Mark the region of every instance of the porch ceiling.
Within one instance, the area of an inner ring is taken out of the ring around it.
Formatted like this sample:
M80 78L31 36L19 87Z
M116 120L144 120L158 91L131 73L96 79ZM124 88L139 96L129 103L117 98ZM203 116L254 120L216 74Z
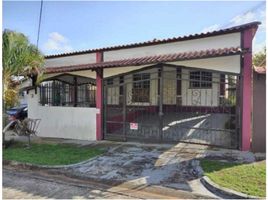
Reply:
M160 55L150 56L138 58L125 59L121 60L110 61L108 62L94 63L79 65L75 65L56 67L52 67L46 68L46 72L47 74L54 73L59 73L76 71L85 70L90 70L88 69L94 70L98 68L108 68L119 67L136 66L140 66L144 65L161 63L166 62L171 62L189 60L205 58L211 58L223 56L235 55L240 54L243 52L241 48L237 47L230 47L232 48L216 49L211 49L200 51L189 52L179 53Z
M63 74L59 75L45 79L45 81L52 80L56 80L72 85L74 85L74 79L76 76L77 82L77 84L80 85L91 83L95 84L95 80L91 78L80 76L75 75L71 74Z

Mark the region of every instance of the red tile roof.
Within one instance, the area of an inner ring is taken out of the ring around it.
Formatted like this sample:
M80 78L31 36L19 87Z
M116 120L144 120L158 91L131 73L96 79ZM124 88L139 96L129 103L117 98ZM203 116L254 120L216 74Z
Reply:
M48 55L44 57L47 59L51 58L67 56L84 54L88 53L92 53L100 51L107 51L120 49L137 47L144 46L154 45L159 44L173 42L188 40L201 38L219 35L231 33L240 32L246 29L259 27L257 26L261 24L260 22L253 22L229 28L228 28L205 33L195 34L170 38L158 40L156 39L149 41L138 43L129 44L125 45L121 45L109 47L95 49L91 49L82 51L78 51L74 52L60 54L54 55Z
M263 66L258 67L254 66L254 71L259 74L266 74L266 68L267 67Z
M127 59L111 61L104 62L98 63L83 64L79 65L75 65L56 67L47 67L46 69L46 73L56 73L83 70L101 68L121 67L128 66L136 66L150 64L154 64L164 62L170 62L187 60L211 57L215 57L229 55L234 55L242 53L242 50L238 47L230 47L232 48L217 49L213 49L200 51L188 52L170 54L160 55L151 56L136 58Z

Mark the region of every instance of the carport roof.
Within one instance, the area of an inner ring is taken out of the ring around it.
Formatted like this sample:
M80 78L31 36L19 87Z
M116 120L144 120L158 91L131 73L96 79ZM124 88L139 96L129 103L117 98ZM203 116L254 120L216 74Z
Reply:
M154 64L166 62L171 62L187 60L194 59L199 59L204 58L224 56L241 54L243 50L239 47L230 47L232 48L212 49L199 51L185 52L169 54L149 56L137 58L126 59L110 61L97 63L93 63L77 65L73 65L57 67L47 67L45 73L49 74L50 73L59 73L75 71L84 70L90 70L88 69L94 70L98 68L109 68L116 67L137 66L150 64Z

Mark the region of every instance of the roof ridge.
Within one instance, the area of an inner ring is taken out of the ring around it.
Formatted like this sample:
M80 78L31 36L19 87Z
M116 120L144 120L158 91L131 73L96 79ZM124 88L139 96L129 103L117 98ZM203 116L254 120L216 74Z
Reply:
M79 55L81 54L92 53L100 51L107 51L121 49L126 48L130 48L144 46L159 44L170 42L173 42L187 40L196 39L200 38L207 37L224 34L236 32L249 28L260 25L262 23L258 21L253 21L255 22L252 22L240 25L227 28L223 29L216 30L204 33L199 33L181 36L170 38L156 40L156 39L146 41L142 42L128 44L111 46L109 47L98 48L85 50L72 52L59 54L50 55L46 55L45 58L53 58L65 56Z

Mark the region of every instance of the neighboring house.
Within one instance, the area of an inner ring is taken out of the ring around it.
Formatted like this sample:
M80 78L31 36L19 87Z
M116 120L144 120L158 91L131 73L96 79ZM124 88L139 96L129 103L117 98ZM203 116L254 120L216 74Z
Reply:
M20 80L19 83L19 103L20 105L25 104L27 104L27 89L31 88L32 84L32 83L31 79L28 79L24 78Z
M266 68L265 66L259 67L255 67L254 65L253 80L253 123L252 144L252 151L255 152L261 152L265 153L266 151Z
M258 27L259 21L243 25L211 32L153 41L77 52L46 56L45 66L46 70L45 81L35 90L30 90L28 95L29 117L42 119L38 132L38 136L49 137L72 138L86 140L98 140L107 139L127 141L132 140L154 142L188 142L205 144L245 150L250 150L251 130L251 107L252 41Z

